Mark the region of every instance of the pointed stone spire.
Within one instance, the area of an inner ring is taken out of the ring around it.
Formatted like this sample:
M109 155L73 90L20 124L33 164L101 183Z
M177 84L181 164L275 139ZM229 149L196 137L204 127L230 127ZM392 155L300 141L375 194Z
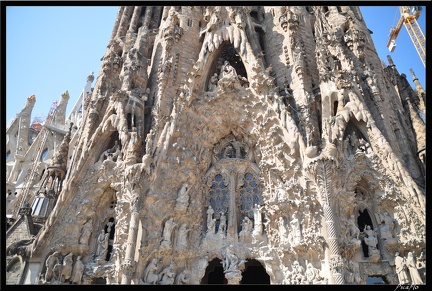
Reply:
M54 115L54 119L53 121L55 125L62 125L65 123L66 109L69 99L70 99L69 92L66 90L65 92L61 94L61 96L60 100L55 109Z
M69 143L71 138L71 132L73 124L74 123L70 123L69 131L67 133L64 137L58 149L54 154L52 160L52 167L57 167L66 172L68 156L69 147Z
M36 100L36 98L34 94L28 97L25 105L20 114L20 115L25 114L26 114L30 115L35 104Z
M395 64L394 64L392 59L390 55L387 55L388 63L389 61L389 66L394 67L395 67Z
M410 68L410 71L413 78L413 82L415 85L418 95L420 99L420 103L419 107L421 110L425 111L425 97L426 93L424 89L416 76L412 68Z

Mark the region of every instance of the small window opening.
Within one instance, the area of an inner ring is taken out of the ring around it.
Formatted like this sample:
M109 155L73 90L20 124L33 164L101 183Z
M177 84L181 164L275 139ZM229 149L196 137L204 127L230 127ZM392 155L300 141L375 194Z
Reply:
M338 105L338 101L334 101L333 110L333 116L335 116L337 112Z

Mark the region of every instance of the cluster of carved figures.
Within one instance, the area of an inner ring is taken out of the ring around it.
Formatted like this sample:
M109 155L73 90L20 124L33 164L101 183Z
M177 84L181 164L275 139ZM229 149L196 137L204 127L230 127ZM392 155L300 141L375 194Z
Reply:
M395 262L396 272L398 276L399 284L413 284L411 285L424 284L418 271L419 267L423 267L424 262L423 253L421 253L419 262L416 262L414 257L413 252L408 252L407 257L401 257L398 251L395 254Z
M69 253L62 259L60 254L57 250L47 258L45 265L46 269L45 275L41 279L41 283L56 283L60 284L64 283L75 284L80 284L82 279L83 274L85 267L81 260L81 256L78 256L74 263L73 257L73 253Z
M365 245L363 258L370 262L380 262L381 254L378 244L383 243L384 250L391 251L395 237L395 220L391 218L387 211L379 213L379 226L373 228L366 223L361 231L357 225L355 215L351 214L348 219L342 219L342 237L347 247L351 249L351 253L344 252L347 266L345 274L347 283L359 284L362 280L359 276L359 267L358 262L353 261L355 252ZM86 266L91 269L95 266L110 265L115 257L108 254L108 247L111 233L115 223L111 220L100 232L97 238L92 255L93 260L84 266L80 255L74 260L74 255L71 251L63 257L58 250L53 253L46 259L46 272L41 275L40 284L81 284L84 270ZM234 276L241 278L241 272L245 270L246 258L237 252L239 245L256 245L262 242L265 232L261 214L262 208L255 203L251 208L249 214L242 217L238 234L238 245L229 244L223 248L221 263L227 278ZM183 284L191 284L191 273L197 270L185 268L176 274L177 269L173 261L161 269L159 265L164 262L160 257L153 257L145 268L138 284L156 284L160 285ZM290 217L281 216L274 222L278 244L284 249L292 250L303 243L306 233L302 226L302 216L298 211L294 211ZM295 260L290 264L291 268L282 265L283 284L327 284L326 272L314 266L312 262ZM217 211L209 204L206 213L206 230L202 245L212 246L214 244L226 243L229 211L223 211L221 205L215 204ZM178 224L173 216L164 222L160 242L160 250L174 250L188 249L188 234L192 229L188 228L186 222ZM400 284L424 284L418 270L425 267L423 252L415 261L413 252L409 252L406 258L400 257L397 251L394 264ZM91 219L83 225L79 241L80 245L89 246L93 223ZM185 183L178 192L177 206L183 205L182 209L188 207L188 198L189 186ZM204 257L201 264L197 264L205 269L208 257ZM355 194L360 198L364 198L364 193L357 189Z
M172 263L163 269L158 273L158 261L155 257L147 266L144 271L144 280L145 281L141 280L140 284L148 284L171 285L183 285L188 284L190 279L190 275L188 270L184 270L176 275L174 269L174 267Z
M288 9L278 18L283 31L290 31L290 35L283 47L287 65L293 69L294 81L278 85L284 95L272 95L277 74L269 66L266 70L260 65L263 52L256 56L251 49L249 32L263 29L251 17L250 7L209 6L205 9L203 20L206 24L198 30L202 46L198 59L188 75L198 78L209 59L217 64L206 79L203 94L195 92L194 84L181 87L178 102L172 111L172 120L164 126L165 113L161 114L147 136L142 163L138 163L145 116L140 110L147 107L146 101L155 92L136 86L139 70L147 66L138 56L141 50L134 48L129 52L121 73L122 59L115 51L105 57L103 70L108 75L108 63L113 63L114 73L123 77L122 89L112 94L104 116L98 121L100 109L94 104L89 110L89 124L100 124L83 150L97 148L97 160L81 192L85 195L108 188L117 206L109 209L110 220L100 231L98 214L85 216L77 246L73 252L56 249L47 259L40 280L41 284L80 284L96 278L106 278L106 284L123 282L147 285L197 284L213 259L219 259L229 284L238 284L250 258L262 263L274 283L287 284L326 284L333 279L335 283L362 284L368 275L359 267L373 265L380 269L377 273L395 277L394 266L400 284L424 284L418 270L425 268L423 252L415 262L415 254L411 252L414 238L409 235L410 215L387 205L397 195L380 186L387 181L370 179L362 192L354 184L362 181L360 175L375 175L367 170L372 167L390 167L397 181L403 183L419 206L424 206L423 199L419 199L411 179L386 143L368 111L359 105L365 102L354 83L352 73L361 69L361 63L353 61L353 51L363 63L365 34L353 25L353 18L348 18L349 28L343 35L350 52L339 48L341 33L327 34L327 16L319 15L315 23L317 68L320 82L334 82L341 94L333 103L333 113L317 112L323 121L314 125L311 99L316 98L316 106L323 109L325 97L302 88L308 79L307 36L302 37L306 14L301 14L299 9ZM169 80L175 88L176 71L182 57L172 49L188 32L181 24L174 5L166 16L172 20L161 34L166 42L158 70L158 98L170 95ZM200 184L190 178L205 170L206 165L210 170L206 173L207 195L201 202L189 203L189 190ZM140 212L138 198L143 185L154 183L145 197L150 202L161 190L161 199L150 206L144 201L141 206L152 208L156 215ZM196 113L211 117L223 116L218 110L228 115L218 129L204 118L190 122ZM100 136L116 130L118 135L116 139L112 138L108 148L97 147ZM373 97L378 96L377 77L369 71L365 73ZM182 184L172 209L157 203L174 202L175 186ZM340 174L354 172L343 181L334 172L334 166L340 167ZM192 136L188 126L195 123L202 135ZM197 209L203 212L203 224L194 224ZM211 60L212 54L221 45L220 59ZM242 131L250 133L250 141L241 142ZM203 145L193 143L202 138L215 140ZM331 210L334 202L340 203L340 212ZM141 214L143 228L140 234L137 219ZM237 53L239 62L224 56ZM171 144L174 131L186 135L175 137L175 143ZM242 119L236 119L237 107L242 109ZM273 108L270 104L275 97L282 97ZM262 173L269 173L269 181L263 183ZM302 174L307 174L312 183L305 184ZM407 251L407 258L399 256L398 249ZM134 251L138 250L140 256L136 267ZM164 113L165 105L161 102L156 108ZM170 171L176 175L177 181L170 181ZM176 173L187 173L191 176L178 178ZM384 197L379 205L375 205L381 192ZM298 112L293 106L302 98L308 103L298 102ZM157 177L146 182L154 170ZM217 132L227 127L233 133ZM228 111L226 105L224 97L231 102ZM320 137L327 142L318 147ZM274 58L270 49L267 60ZM342 182L346 184L343 189L337 188ZM165 176L170 183L160 182ZM360 223L355 213L362 214Z

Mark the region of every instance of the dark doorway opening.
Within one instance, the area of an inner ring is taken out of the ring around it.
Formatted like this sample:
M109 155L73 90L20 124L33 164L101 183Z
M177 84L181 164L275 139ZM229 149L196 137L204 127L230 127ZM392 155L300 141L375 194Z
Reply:
M227 284L227 282L224 275L222 264L220 259L216 258L210 262L206 269L205 276L201 279L201 284Z
M255 260L248 260L245 264L245 268L242 274L242 279L240 284L270 284L270 276L266 273L265 269L259 261ZM201 284L227 284L228 282L225 276L223 268L221 262L221 260L216 258L217 259L212 260L207 267L205 274L201 281Z
M255 260L250 260L246 262L245 269L242 273L242 279L240 283L241 284L270 284L270 276L267 274L265 269L259 261Z

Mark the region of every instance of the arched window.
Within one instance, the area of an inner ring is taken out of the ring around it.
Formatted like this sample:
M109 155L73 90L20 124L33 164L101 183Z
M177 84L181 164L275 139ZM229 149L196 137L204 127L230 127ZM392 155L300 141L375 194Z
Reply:
M244 175L244 180L243 178L244 183L239 192L240 194L240 210L243 212L247 212L251 211L255 204L260 205L262 201L261 194L259 187L259 180L251 173L249 172Z
M230 135L219 143L215 148L216 158L217 160L206 175L207 187L205 191L207 195L207 206L213 210L213 216L207 218L208 222L213 218L215 222L215 231L219 234L219 225L222 223L226 224L225 228L227 236L234 236L238 235L241 229L241 223L247 216L252 222L254 219L254 208L261 205L263 201L262 196L262 188L259 178L260 171L256 164L249 160L251 154L247 152L248 147Z
M214 178L209 192L209 202L216 214L217 213L225 212L227 211L228 201L228 190L224 180L221 174L217 174Z

